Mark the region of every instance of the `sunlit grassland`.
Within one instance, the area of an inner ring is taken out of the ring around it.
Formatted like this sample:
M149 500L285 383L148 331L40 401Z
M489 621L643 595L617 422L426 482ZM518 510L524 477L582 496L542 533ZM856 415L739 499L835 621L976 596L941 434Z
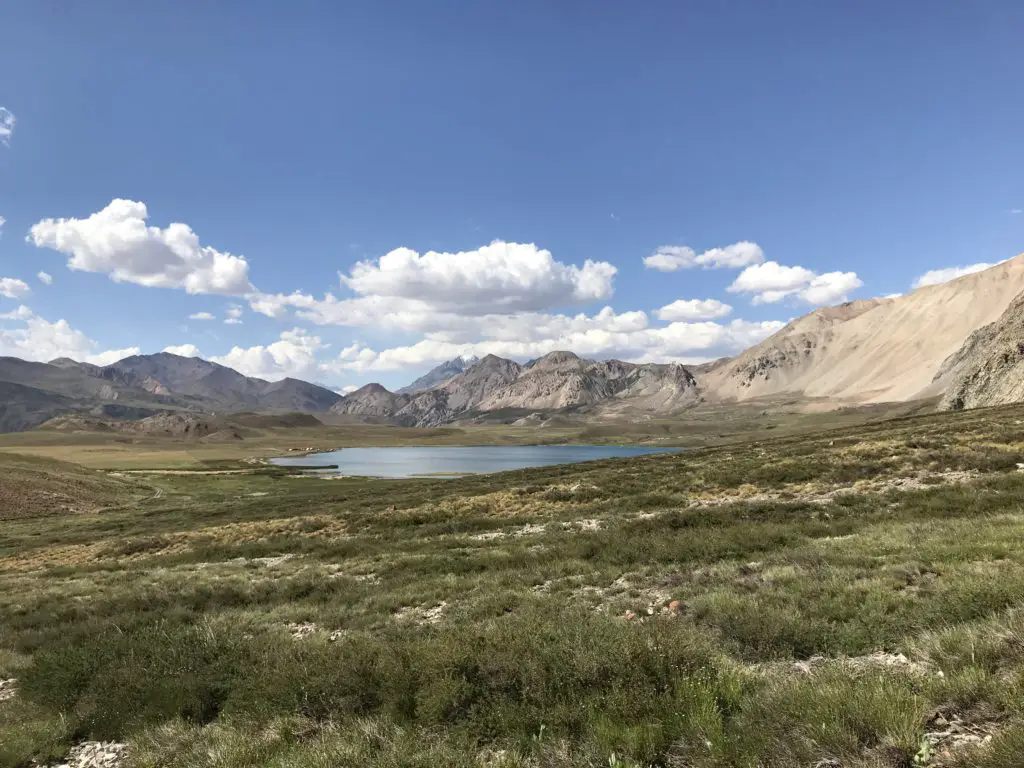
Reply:
M0 766L65 755L69 745L86 738L128 740L130 763L142 766L528 765L809 766L826 759L843 766L1019 766L1024 740L1024 472L1024 407L908 418L664 455L447 480L320 480L282 475L112 475L45 461L0 456L0 471L21 479L20 513L0 515L0 678L17 678L17 695L0 703ZM79 510L41 511L38 494L72 475L90 501Z

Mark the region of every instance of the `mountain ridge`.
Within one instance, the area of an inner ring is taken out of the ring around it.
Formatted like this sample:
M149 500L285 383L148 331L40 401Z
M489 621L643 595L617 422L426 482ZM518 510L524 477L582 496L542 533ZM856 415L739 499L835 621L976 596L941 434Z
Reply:
M64 413L135 419L178 410L211 414L245 411L280 411L330 414L354 420L415 426L437 426L462 419L540 422L557 411L587 419L668 417L704 402L718 404L783 398L833 408L933 398L949 410L1024 400L1024 264L1024 253L987 269L901 296L859 300L814 310L794 320L772 336L732 357L690 366L677 363L637 363L583 358L569 350L557 350L525 363L492 355L448 360L394 393L374 382L344 396L322 386L292 378L272 382L242 374L218 363L166 353L130 356L104 367L60 357L47 364L0 356L0 431L29 429Z
M721 401L742 401L761 397L788 394L828 400L838 405L904 401L941 395L948 381L935 377L946 360L960 349L974 331L995 321L1024 290L1024 253L990 268L940 284L922 287L902 297L862 300L815 310L793 321L771 337L708 371L703 378L705 388Z
M436 426L458 418L509 411L522 412L553 411L590 406L604 407L617 412L633 406L639 411L649 410L649 404L657 400L660 409L681 409L695 405L700 399L694 377L681 364L640 364L583 359L569 351L556 351L523 365L494 355L486 355L464 371L434 389L418 393L391 392L379 385L367 385L348 395L332 407L332 413L387 420L406 426Z
M71 413L90 413L103 415L132 414L136 417L150 416L160 411L179 410L214 413L257 409L306 412L325 412L342 396L326 388L289 378L274 382L245 376L230 368L198 358L187 358L165 352L151 355L134 355L103 367L59 357L50 363L33 362L10 357L0 357L0 383L8 384L3 410L0 414L0 432L32 428L55 416Z
M409 384L396 390L396 394L412 394L435 388L441 385L479 361L477 356L460 356L441 363Z

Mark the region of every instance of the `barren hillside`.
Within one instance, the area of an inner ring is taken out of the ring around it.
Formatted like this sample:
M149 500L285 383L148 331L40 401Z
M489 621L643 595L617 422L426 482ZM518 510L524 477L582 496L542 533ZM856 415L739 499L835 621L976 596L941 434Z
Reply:
M701 384L715 398L741 400L784 393L831 399L836 405L906 400L941 394L949 379L936 376L946 359L957 352L974 331L995 321L1024 289L1024 254L986 270L939 285L923 287L903 297L860 301L815 311L794 321L773 336L730 361L707 372Z

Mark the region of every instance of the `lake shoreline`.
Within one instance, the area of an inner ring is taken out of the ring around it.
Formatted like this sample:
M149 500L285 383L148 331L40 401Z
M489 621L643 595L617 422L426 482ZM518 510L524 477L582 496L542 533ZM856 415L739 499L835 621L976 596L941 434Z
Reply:
M269 461L272 465L301 470L308 470L307 474L318 477L363 477L393 479L452 479L469 475L488 474L542 467L576 464L611 459L675 453L685 449L674 447L597 445L593 444L539 444L533 445L431 446L361 447L292 456L273 457ZM303 461L316 458L337 467L333 470L317 470L317 465L306 465Z

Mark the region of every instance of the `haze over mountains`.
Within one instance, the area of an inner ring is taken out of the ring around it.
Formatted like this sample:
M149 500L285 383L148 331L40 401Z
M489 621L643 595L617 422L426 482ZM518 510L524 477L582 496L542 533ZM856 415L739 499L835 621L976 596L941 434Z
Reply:
M701 403L803 398L825 408L936 397L941 408L965 408L1024 400L1024 258L1023 254L983 271L897 297L857 301L814 311L791 322L773 336L733 358L696 366L583 359L569 351L557 351L524 364L492 355L447 361L396 393L371 383L343 397L326 388L294 379L272 382L245 376L223 365L167 353L133 356L103 367L62 358L45 364L0 357L0 431L30 429L59 414L78 413L114 419L141 419L167 410L212 413L254 411L319 413L346 420L428 427L481 416L504 421L539 421L556 414L595 420L668 416Z

